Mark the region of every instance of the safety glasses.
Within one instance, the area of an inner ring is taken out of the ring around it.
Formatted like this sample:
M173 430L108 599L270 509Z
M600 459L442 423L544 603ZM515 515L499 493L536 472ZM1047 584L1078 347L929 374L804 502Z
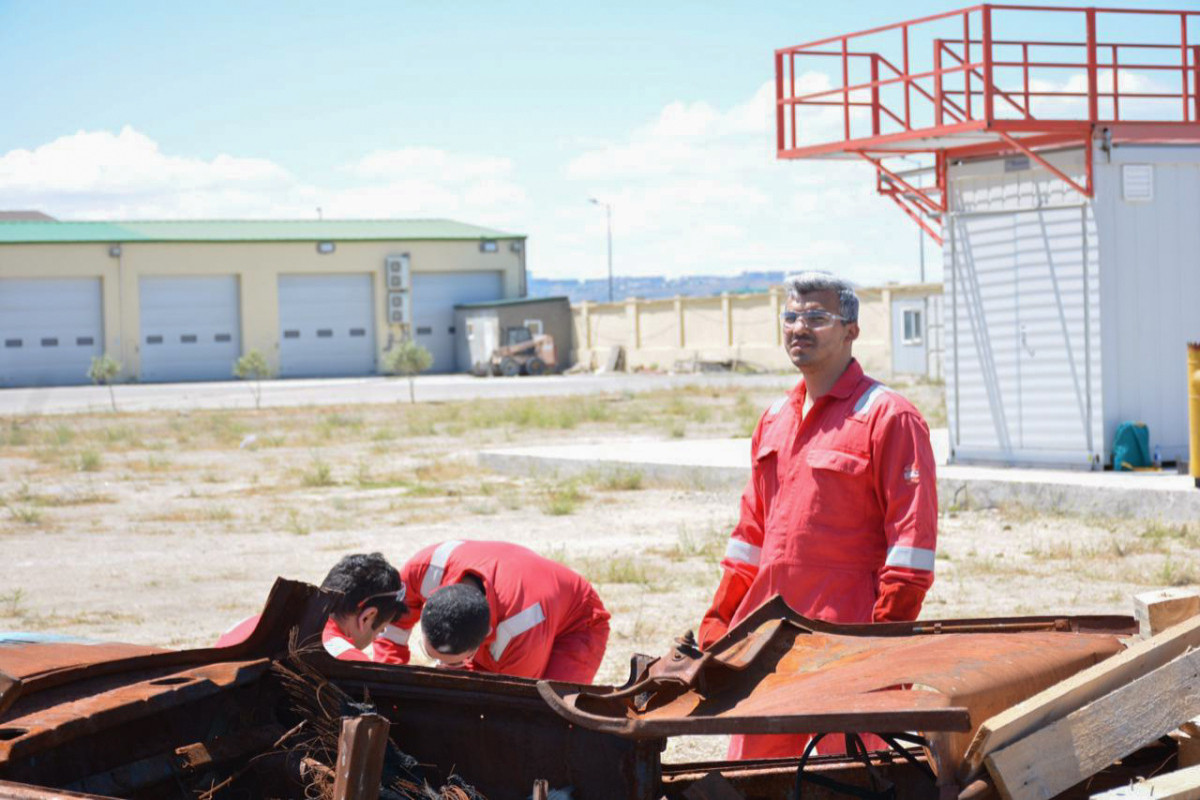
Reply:
M401 603L405 600L406 594L406 587L402 581L399 590L380 593L369 596L365 598L357 604L356 609L360 610L373 600L382 599L394 599L397 603Z
M798 327L802 324L807 328L815 330L829 327L836 321L846 321L846 317L822 310L810 310L799 312L788 310L780 313L780 318L783 324L788 327Z

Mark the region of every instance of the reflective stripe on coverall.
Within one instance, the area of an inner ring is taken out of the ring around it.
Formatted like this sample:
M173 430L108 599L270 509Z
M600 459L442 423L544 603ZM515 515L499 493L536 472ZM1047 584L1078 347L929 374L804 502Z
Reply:
M915 620L933 578L937 514L934 460L926 423L908 401L871 379L854 359L827 395L817 399L803 420L804 381L762 415L752 439L752 474L741 501L740 517L722 561L723 579L700 627L700 645L707 648L737 622L775 594L781 594L794 610L809 617L843 623ZM735 736L729 749L731 758L781 757L799 754L808 736ZM831 736L820 742L819 752L841 752L841 736Z
M327 653L340 660L363 661L372 661L373 645L369 645L365 650L357 649L331 616L327 621L322 632L322 641ZM246 640L257 626L261 615L254 615L242 621L226 632L214 644L218 647L226 647L241 643Z
M590 683L598 669L606 647L610 617L593 587L574 571L516 544L488 541L449 541L423 548L399 570L408 591L406 602L411 612L375 642L376 656L394 663L409 663L408 634L418 621L427 597L442 586L458 583L469 573L482 581L491 611L491 631L473 658L466 662L467 669L524 677Z

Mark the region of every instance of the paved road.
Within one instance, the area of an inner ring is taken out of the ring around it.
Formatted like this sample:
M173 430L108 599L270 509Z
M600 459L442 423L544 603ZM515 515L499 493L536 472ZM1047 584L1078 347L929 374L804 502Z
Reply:
M489 398L584 395L625 392L644 392L687 386L729 387L784 390L793 386L798 377L789 374L747 375L724 373L703 373L683 375L651 374L613 374L501 378L476 378L464 375L434 375L415 378L415 392L417 401L452 401ZM343 379L275 380L262 383L262 406L267 407L408 402L408 381L381 377ZM247 382L218 382L163 384L131 384L114 386L118 408L123 411L252 408L255 402ZM111 407L106 387L59 387L0 389L0 415L61 414L107 410Z

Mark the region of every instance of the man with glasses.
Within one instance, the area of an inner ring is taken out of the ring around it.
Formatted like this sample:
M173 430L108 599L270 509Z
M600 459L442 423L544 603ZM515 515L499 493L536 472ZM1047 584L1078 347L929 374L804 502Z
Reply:
M740 517L722 561L723 577L700 627L700 646L708 648L759 605L779 593L797 613L842 624L915 620L933 578L937 515L936 480L928 427L912 403L866 375L851 353L858 335L858 299L849 283L823 272L805 272L787 279L789 297L782 318L786 350L803 377L789 395L779 399L762 416L752 438L752 474L741 501ZM730 747L731 759L798 755L809 737L804 734L735 736ZM832 737L822 740L819 752L840 752Z
M379 553L346 555L332 568L321 585L321 589L340 593L322 632L322 643L329 654L341 660L399 663L388 654L392 652L386 645L401 634L392 624L399 621L406 612L406 588L397 570ZM215 646L221 647L240 643L249 637L259 621L259 615L255 615L240 623L219 638Z

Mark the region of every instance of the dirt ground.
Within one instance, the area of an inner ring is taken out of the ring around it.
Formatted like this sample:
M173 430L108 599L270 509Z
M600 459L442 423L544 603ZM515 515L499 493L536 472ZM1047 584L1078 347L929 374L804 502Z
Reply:
M698 624L719 578L718 561L735 518L738 492L647 482L638 472L598 473L570 482L492 475L477 467L473 454L489 446L627 438L706 438L747 435L772 396L724 389L586 398L549 398L488 402L197 412L112 413L0 419L0 630L42 631L181 648L209 644L226 628L259 609L275 576L318 582L345 552L380 550L397 565L425 544L451 538L483 538L515 541L568 564L593 581L613 615L612 636L597 682L622 683L632 652L665 652L674 637ZM941 518L936 580L922 618L1048 613L1131 613L1131 595L1154 587L1196 583L1200 526L1167 526L1148 521L1048 515L1015 508L945 510ZM900 387L936 421L941 413L939 386ZM668 760L719 755L721 742L674 744Z

